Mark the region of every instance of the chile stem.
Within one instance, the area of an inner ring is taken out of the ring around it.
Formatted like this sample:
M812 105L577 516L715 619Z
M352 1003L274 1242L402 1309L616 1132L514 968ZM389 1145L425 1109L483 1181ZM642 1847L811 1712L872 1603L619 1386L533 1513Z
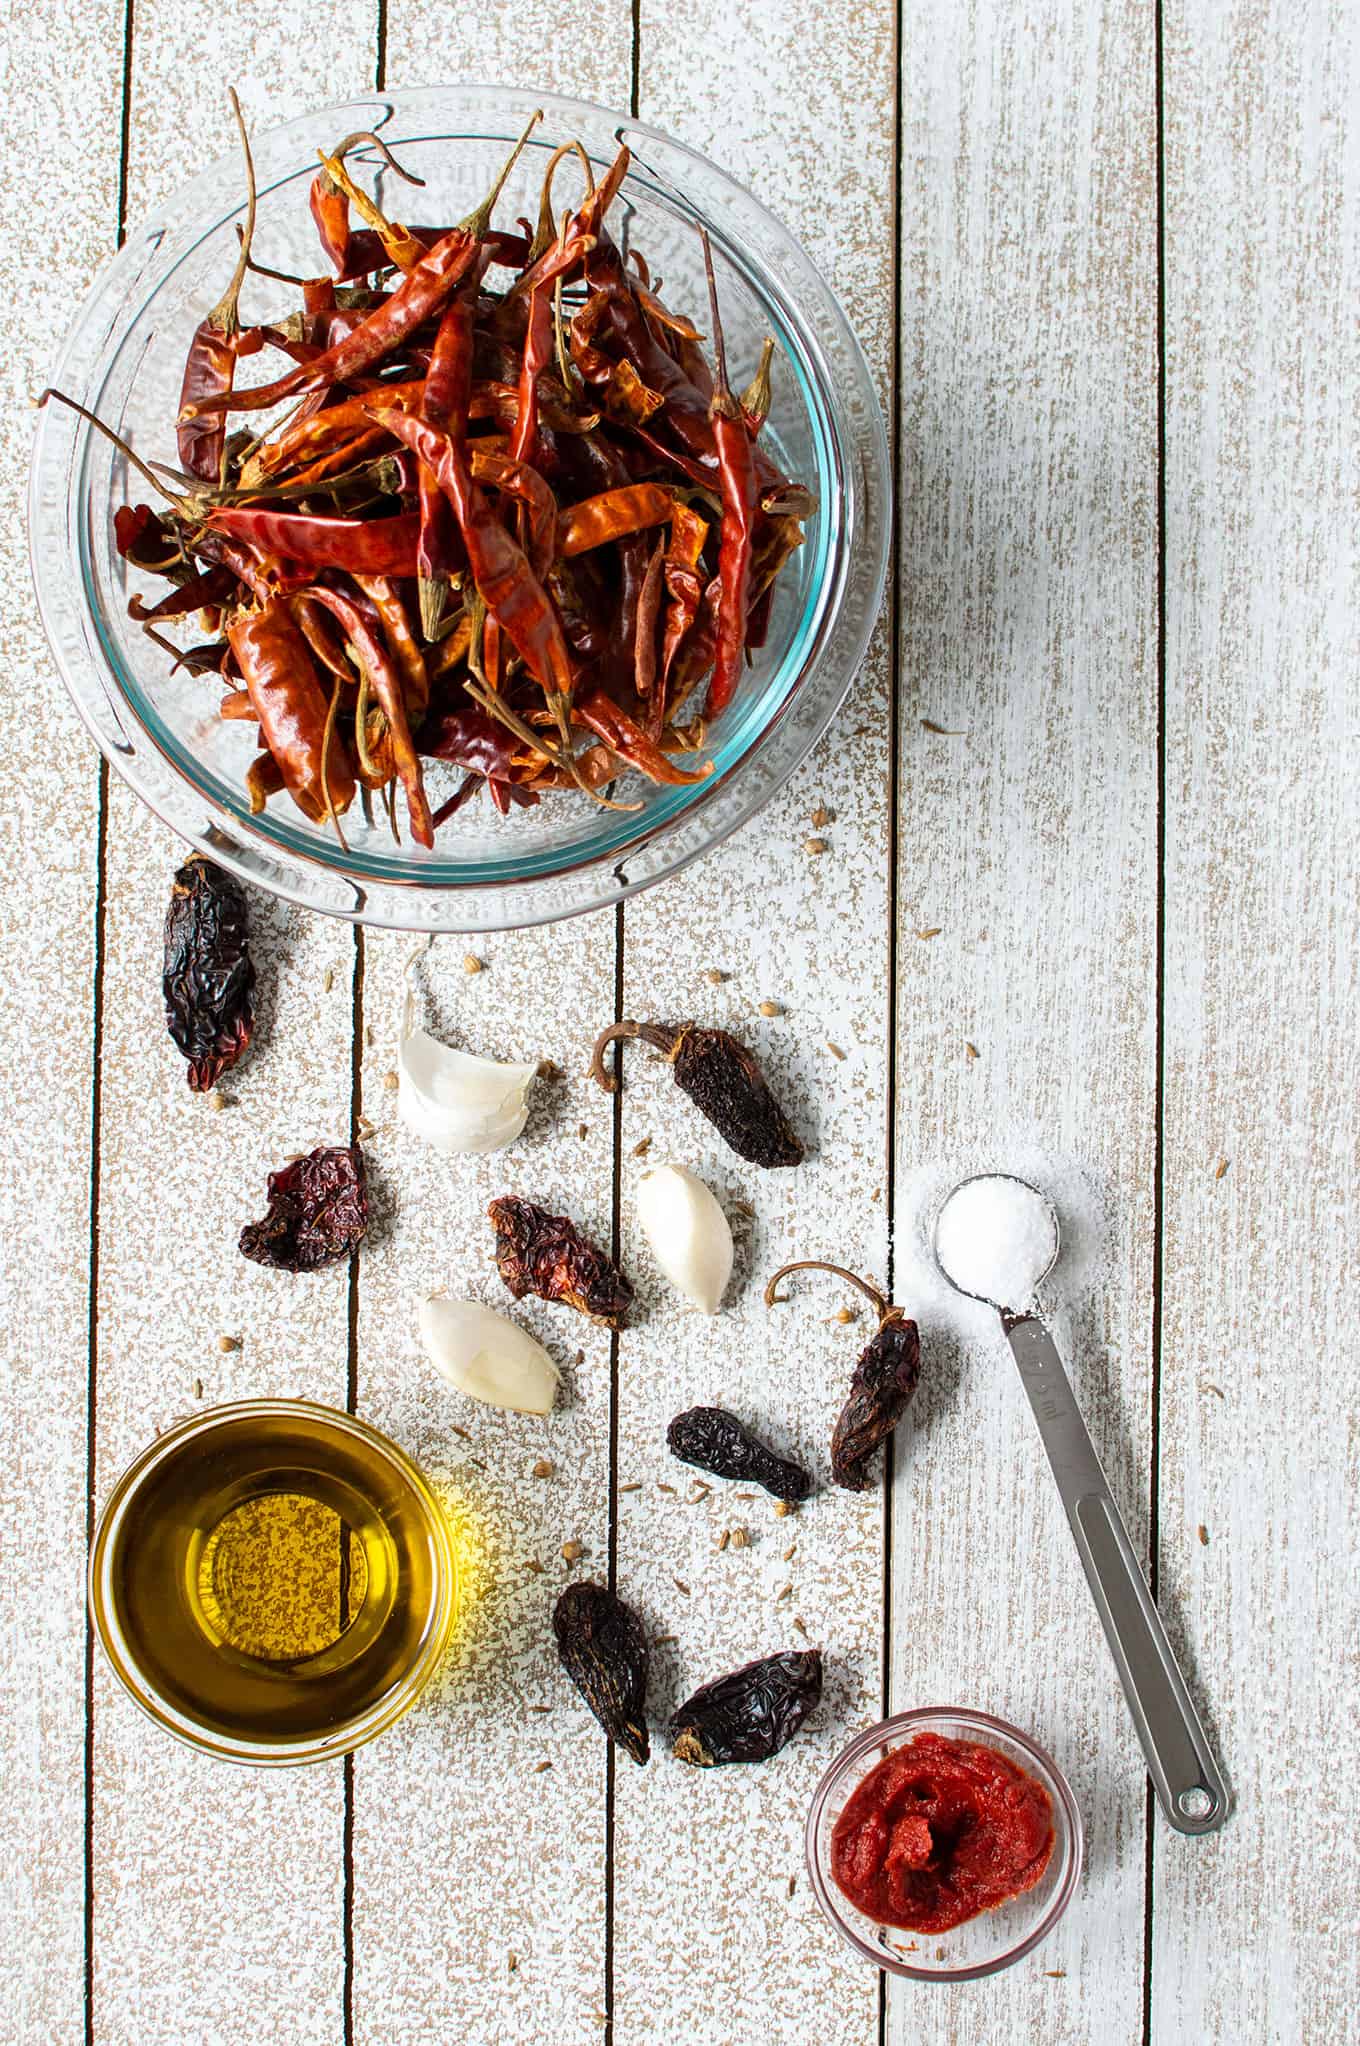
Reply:
M830 1273L852 1286L871 1302L879 1319L880 1329L895 1319L901 1319L901 1311L885 1300L883 1295L869 1283L842 1267L823 1260L799 1260L784 1265L771 1277L764 1291L764 1300L767 1307L785 1303L787 1296L778 1296L775 1290L781 1280L791 1273L802 1270L816 1270Z

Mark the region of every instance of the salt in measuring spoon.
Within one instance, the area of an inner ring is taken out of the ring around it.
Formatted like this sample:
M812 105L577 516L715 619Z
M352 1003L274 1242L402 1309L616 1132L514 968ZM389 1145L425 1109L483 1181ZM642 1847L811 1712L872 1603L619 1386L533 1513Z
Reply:
M936 1215L932 1245L937 1265L953 1288L998 1310L1043 1441L1160 1805L1170 1824L1182 1833L1198 1835L1217 1830L1229 1814L1229 1794L1151 1596L1053 1340L1038 1311L1035 1295L1056 1264L1061 1242L1057 1211L1047 1194L1014 1175L990 1173L963 1181L949 1194ZM993 1238L988 1278L987 1229L1011 1224L1010 1234ZM999 1289L1016 1295L1010 1302L991 1297Z

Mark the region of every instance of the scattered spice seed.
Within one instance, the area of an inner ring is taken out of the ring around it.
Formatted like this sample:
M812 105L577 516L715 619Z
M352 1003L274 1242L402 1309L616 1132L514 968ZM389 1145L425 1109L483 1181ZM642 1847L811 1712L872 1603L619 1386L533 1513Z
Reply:
M573 1564L582 1558L584 1551L583 1545L579 1541L571 1540L562 1544L561 1553L563 1560L569 1564Z
M531 1704L528 1709L532 1712L538 1714L546 1714L552 1711L552 1706L544 1704Z
M366 1116L361 1115L356 1120L356 1136L361 1141L369 1140L374 1134L374 1126Z
M466 1440L472 1440L473 1438L469 1430L459 1424L453 1423L449 1423L451 1431Z
M677 1488L670 1484L664 1481L658 1481L658 1490L673 1496L677 1496Z
M922 718L920 722L923 728L932 733L943 736L966 736L966 728L945 728L930 719Z
M507 1955L508 1968L509 1972L515 1972L518 1966L518 1960L516 1955L512 1951Z
M795 1616L792 1622L793 1628L806 1638L808 1637L808 1630L801 1617Z
M749 1535L744 1527L736 1527L731 1532L731 1547L735 1549L745 1548L749 1543Z
M717 1549L720 1553L726 1550L731 1539L731 1530L724 1530L719 1537L717 1544Z
M652 1137L646 1136L634 1148L632 1154L634 1158L644 1158L651 1147Z
M396 1070L388 1070L383 1077L383 1086L386 1091L395 1091L399 1085L399 1078Z
M552 1059L544 1059L539 1062L537 1073L539 1079L546 1082L552 1082L560 1080L563 1076L562 1068Z
M548 1770L552 1767L552 1761L549 1759L545 1759L536 1764L532 1773L542 1773Z
M482 1471L486 1471L488 1467L485 1462L475 1457L470 1457L468 1460L470 1465L474 1468Z
M710 984L715 986L723 984L727 978L727 974L721 969L715 967L706 969L705 978Z
M582 1121L578 1126L578 1138L584 1140L587 1136L589 1132L589 1125Z
M334 974L331 968L327 967L324 972L322 978L322 993L329 993L333 987L334 981Z
M635 1481L620 1485L618 1489L621 1494L629 1494L639 1492L642 1488L640 1482Z
M790 1544L783 1553L782 1560L787 1561L792 1560L797 1548L796 1542Z
M1044 1971L1046 1976L1053 1979L1065 1979L1067 1971L1059 1969Z
M740 1500L753 1502L757 1501L759 1495L753 1492L744 1490L733 1493L733 1497Z
M242 1339L238 1336L224 1334L219 1336L217 1344L218 1351L224 1354L239 1351L242 1347Z
M777 1003L769 999L760 1001L758 1013L767 1018L780 1016L783 1012L782 1007Z
M775 1517L786 1517L794 1512L796 1508L794 1504L788 1500L780 1499L775 1502L774 1509Z
M544 1566L540 1560L536 1558L527 1558L524 1566L533 1574L543 1574Z
M194 1398L199 1399L203 1398L203 1382L200 1378L196 1378L194 1382Z
M208 1096L210 1105L215 1112L222 1112L227 1107L227 1096L222 1090L214 1088Z
M846 1052L837 1044L833 1041L827 1040L827 1047L834 1057L841 1061L845 1060L847 1056Z
M795 1894L797 1886L797 1877L792 1875L788 1877L787 1892L788 1899L792 1899Z
M832 812L824 805L819 803L811 813L810 822L815 829L820 830L832 822Z
M683 1595L687 1596L691 1595L690 1590L690 1586L677 1576L672 1579L676 1587Z
M468 953L464 955L463 964L465 972L469 975L474 975L483 971L483 962L474 954Z
M857 1310L844 1306L837 1311L835 1320L842 1325L853 1324L858 1318Z
M1226 1174L1229 1168L1229 1161L1225 1158L1220 1158L1216 1168L1214 1176L1216 1181L1221 1180Z
M1202 1386L1202 1390L1213 1394L1221 1400L1225 1400L1226 1396L1223 1390L1218 1385L1211 1382L1205 1381Z
M670 1634L655 1637L652 1645L655 1647L666 1645L674 1645L678 1640L678 1636Z
M971 1062L979 1059L980 1054L976 1046L971 1041L965 1041L965 1050L967 1059Z
M941 934L942 926L915 930L915 935L919 940L928 941Z
M535 1478L544 1479L551 1477L554 1473L555 1468L552 1462L545 1458L539 1458L532 1467L532 1474Z
M827 841L820 837L813 836L804 840L804 850L811 855L819 855L825 852L827 848Z
M1203 1523L1198 1526L1198 1537L1201 1544L1205 1546L1209 1545L1210 1538L1207 1528Z
M793 1592L793 1588L792 1583L787 1583L781 1587L776 1596L775 1602L780 1603L791 1597Z

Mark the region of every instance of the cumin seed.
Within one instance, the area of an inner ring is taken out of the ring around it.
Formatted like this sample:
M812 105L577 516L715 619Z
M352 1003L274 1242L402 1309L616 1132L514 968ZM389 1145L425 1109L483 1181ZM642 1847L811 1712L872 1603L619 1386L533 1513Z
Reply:
M691 1596L690 1586L677 1576L672 1578L676 1587L684 1596Z
M619 1486L618 1489L620 1493L625 1494L636 1493L642 1489L640 1482L633 1481Z
M1201 1544L1205 1546L1209 1546L1210 1539L1207 1527L1203 1524L1198 1525L1198 1537Z
M652 1138L648 1136L642 1139L633 1149L632 1156L639 1159L645 1157L651 1146Z
M918 940L927 941L941 934L942 926L915 930L915 935Z
M321 985L323 993L330 993L334 983L334 974L331 968L327 967L323 973Z
M792 1622L793 1628L806 1638L808 1635L808 1630L803 1621L800 1617L795 1616Z
M847 1056L846 1052L837 1044L833 1041L827 1040L827 1047L834 1057L841 1061L845 1060Z
M717 1549L720 1553L726 1550L729 1544L731 1538L731 1534L730 1530L724 1530L720 1536L717 1543Z
M459 1424L450 1424L451 1431L467 1441L473 1439L469 1430Z
M943 736L966 736L966 728L945 728L930 719L922 718L920 722L923 728L932 733Z
M979 1059L980 1054L976 1046L969 1041L965 1041L965 1051L967 1059L971 1062Z
M543 1773L552 1767L552 1761L549 1759L545 1759L536 1764L532 1773Z
M1229 1160L1220 1156L1214 1175L1216 1181L1221 1180L1226 1174L1229 1169Z

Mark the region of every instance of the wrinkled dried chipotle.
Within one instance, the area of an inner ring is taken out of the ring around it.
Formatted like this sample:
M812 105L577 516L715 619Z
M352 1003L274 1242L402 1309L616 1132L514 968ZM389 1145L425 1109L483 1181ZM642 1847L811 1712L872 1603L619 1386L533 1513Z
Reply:
M800 1270L827 1270L855 1288L871 1301L879 1318L879 1330L862 1352L832 1438L831 1457L834 1483L858 1493L870 1488L869 1463L877 1447L892 1433L915 1393L921 1371L918 1325L867 1283L841 1267L818 1260L801 1260L782 1267L769 1281L764 1294L767 1307L775 1304L777 1283L789 1273Z
M623 1601L599 1583L584 1581L567 1586L557 1601L552 1620L560 1662L608 1736L640 1765L646 1764L650 1753L645 1711L649 1650L641 1622Z
M633 1286L604 1253L582 1236L572 1222L518 1196L505 1196L490 1203L487 1213L497 1233L496 1260L500 1276L514 1298L519 1299L531 1292L549 1301L566 1303L591 1319L613 1329L620 1327L633 1299Z
M700 1688L672 1717L673 1752L678 1759L694 1766L707 1767L766 1760L783 1748L821 1699L823 1680L822 1657L818 1650L779 1653L753 1662Z
M231 876L199 855L181 866L174 878L164 931L163 991L167 1029L188 1063L188 1084L196 1092L212 1088L223 1073L235 1065L250 1044L254 1023L253 1000L255 972L248 948L248 913L244 892Z
M790 1503L799 1503L812 1495L813 1479L802 1467L777 1455L750 1432L736 1416L717 1406L696 1406L678 1415L668 1424L667 1441L671 1453L684 1462L723 1478L758 1484L775 1497Z
M605 1066L604 1055L611 1042L638 1039L662 1051L678 1085L738 1155L763 1168L792 1167L802 1162L806 1150L772 1093L754 1054L727 1032L690 1023L677 1025L627 1020L604 1029L595 1043L589 1073L606 1092L616 1092L619 1078Z
M268 1212L263 1221L249 1224L240 1232L239 1247L244 1256L267 1267L293 1272L312 1271L347 1257L364 1237L369 1217L366 1164L359 1145L320 1147L269 1175L267 1184Z

